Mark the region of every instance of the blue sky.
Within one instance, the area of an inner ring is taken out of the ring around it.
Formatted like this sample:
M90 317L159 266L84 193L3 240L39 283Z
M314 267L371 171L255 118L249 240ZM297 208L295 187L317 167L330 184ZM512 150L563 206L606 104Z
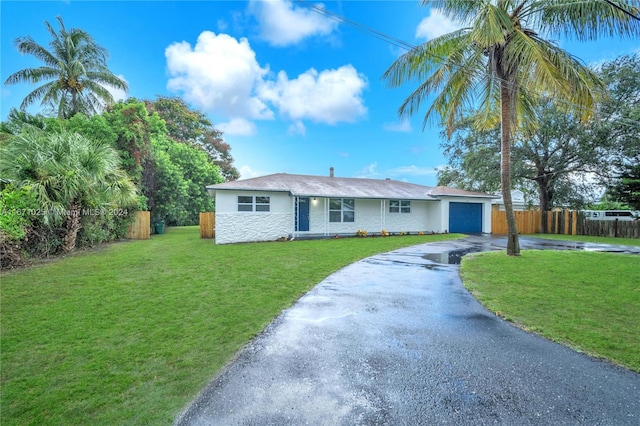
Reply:
M441 138L437 127L422 128L423 112L404 122L398 121L397 108L414 87L388 88L381 76L403 50L356 28L318 14L296 2L284 1L201 1L185 2L163 1L4 1L0 2L1 26L0 76L3 83L14 71L41 65L35 58L19 55L13 41L20 36L30 35L41 44L47 45L50 39L44 25L47 20L57 29L56 15L62 17L67 28L77 27L85 30L110 52L109 68L128 82L130 91L116 96L151 100L158 95L179 96L208 115L231 146L236 166L245 178L280 172L301 174L326 175L332 166L341 177L391 178L426 185L436 185L436 168L446 163L440 149ZM417 44L455 28L454 24L434 10L420 6L419 1L324 1L323 7L336 14L411 44ZM639 40L603 39L597 42L581 43L558 40L560 45L587 63L609 60L640 49ZM18 106L31 87L26 84L2 86L0 119L6 119L9 109Z

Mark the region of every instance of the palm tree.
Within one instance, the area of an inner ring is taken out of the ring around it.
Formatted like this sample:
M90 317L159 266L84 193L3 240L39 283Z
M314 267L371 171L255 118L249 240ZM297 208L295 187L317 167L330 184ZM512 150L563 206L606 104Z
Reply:
M33 126L25 125L19 134L10 136L0 147L0 177L17 189L26 188L34 193L46 224L61 224L64 229L63 251L68 252L75 248L77 233L81 226L80 222L82 209L96 209L131 205L136 199L136 189L133 183L119 167L120 158L116 150L108 144L88 139L78 134L67 131L48 133Z
M51 107L60 118L68 118L80 112L90 115L95 114L114 102L112 94L107 90L106 86L128 91L127 83L112 73L106 66L107 52L103 47L99 46L89 34L82 30L74 28L69 30L65 28L62 18L57 17L61 29L57 33L46 20L45 25L52 37L49 50L36 42L29 36L16 38L16 45L20 53L33 55L46 65L36 68L29 68L18 71L8 77L4 84L7 85L25 82L36 84L47 81L26 96L19 108L23 109L42 98L41 104Z
M619 7L603 0L578 1L572 0L423 0L423 5L427 4L462 23L466 27L434 39L412 49L394 62L384 75L391 86L401 86L406 80L416 79L421 82L400 107L399 114L405 116L415 113L431 92L439 92L425 115L424 126L433 115L439 116L450 138L460 118L469 110L479 106L481 112L475 116L475 125L480 128L490 128L499 121L501 125L501 185L507 216L508 238L507 255L516 255L520 253L518 234L511 198L510 151L513 135L518 127L536 125L532 106L539 95L550 94L558 99L560 104L577 110L582 121L588 119L605 88L598 77L579 60L541 36L572 36L581 41L595 39L599 36L640 36L640 23L630 15L640 13L640 7Z

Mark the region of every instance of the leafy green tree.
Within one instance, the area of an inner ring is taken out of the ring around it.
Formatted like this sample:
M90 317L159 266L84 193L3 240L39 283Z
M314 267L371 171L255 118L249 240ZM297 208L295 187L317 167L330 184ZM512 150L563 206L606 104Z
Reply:
M223 182L220 170L211 157L199 146L188 140L176 142L170 135L166 121L156 112L147 110L147 104L130 97L127 101L116 103L100 116L94 116L88 121L82 122L81 115L68 120L71 128L93 137L111 141L123 160L123 167L140 189L154 220L164 220L173 225L190 225L197 224L199 211L213 211L213 201L206 190L206 185ZM168 106L176 105L172 100ZM74 121L81 123L73 126Z
M52 38L49 50L28 36L16 38L17 49L23 54L32 55L44 63L41 67L24 69L11 74L5 81L5 85L15 84L23 82L34 84L45 82L27 95L20 106L23 110L40 98L42 104L52 109L59 118L68 118L80 112L90 115L98 113L114 102L112 94L107 90L106 86L128 91L128 84L109 70L106 63L108 55L106 50L97 44L93 37L83 30L75 28L67 30L61 17L56 17L61 28L57 33L46 20L45 25Z
M414 48L395 61L383 76L393 86L399 86L412 79L419 79L419 85L398 109L401 116L410 115L418 111L431 92L439 92L425 115L425 124L432 115L439 116L449 135L454 132L456 124L471 105L478 99L480 112L474 123L481 128L492 128L497 121L501 122L501 187L506 211L508 232L507 255L519 255L520 247L511 196L511 147L515 130L521 126L533 126L535 122L532 106L540 94L551 93L565 105L576 109L584 121L590 117L603 86L598 77L577 59L541 36L565 35L580 40L592 40L600 36L624 35L633 37L640 35L640 22L613 5L602 1L578 2L559 0L516 1L512 0L423 0L423 4L427 4L464 24L464 28L436 38ZM638 15L639 7L628 7L628 12Z
M640 163L636 163L635 165L627 165L617 181L609 190L608 192L611 198L627 205L635 210L640 210Z
M0 147L0 176L12 184L16 189L29 188L39 205L40 212L45 223L59 223L65 229L61 250L68 252L75 249L77 234L81 226L82 209L111 208L130 205L136 201L136 189L132 182L119 167L120 159L116 151L108 144L85 138L79 134L66 131L48 133L37 128L24 126L20 134L12 137Z
M611 61L605 63L596 68L598 75L605 82L609 95L602 103L599 109L601 120L595 123L602 126L600 138L614 142L614 165L620 166L640 164L640 53L634 54L621 56Z
M587 174L599 173L607 167L607 159L612 143L597 136L601 132L593 122L582 124L575 116L560 109L548 98L543 98L534 108L538 125L532 130L523 129L515 135L512 150L512 185L526 193L536 193L541 211L548 211L557 206L583 207L588 200L593 199L593 189L586 179ZM442 144L445 156L449 157L450 167L439 171L439 185L453 185L464 189L494 192L500 188L500 158L499 129L482 130L473 127L472 118L468 118L459 125L453 137Z
M159 174L157 181L159 186L156 196L156 203L160 202L166 206L172 205L173 209L167 209L164 217L157 211L157 215L171 223L183 225L194 225L199 223L199 213L215 210L213 200L206 190L206 185L224 182L218 166L213 163L207 154L193 145L176 142L168 138L157 138L153 143L155 155L166 153L171 163L171 167L166 166ZM174 201L163 200L161 194L173 198ZM174 173L179 177L178 182L169 183L175 179ZM158 164L162 164L162 158L158 158ZM156 170L163 168L159 166ZM163 172L168 174L163 176ZM181 201L177 202L176 198Z
M144 173L150 171L152 161L152 151L151 140L157 133L166 134L166 130L159 121L159 117L150 115L143 103L132 98L125 101L116 103L102 114L109 128L116 136L114 144L122 159L124 168L137 185L145 186L145 179L150 177ZM154 127L154 118L156 122Z
M147 108L150 112L157 112L161 118L165 121L169 137L179 143L191 144L201 148L210 156L214 164L218 166L225 180L230 181L237 180L240 176L239 172L233 165L234 160L230 152L231 148L222 138L222 132L216 129L208 118L200 111L191 109L181 98L165 97L161 96L154 101L145 101Z
M7 120L0 123L0 141L5 139L10 135L14 135L19 133L24 125L28 125L42 129L44 129L46 125L46 118L40 114L32 115L24 111L11 108L8 115Z
M453 135L449 138L445 130L441 145L444 155L448 160L448 166L438 170L438 185L449 186L467 190L494 193L500 189L500 130L497 126L492 129L480 129L474 126L473 117L469 116L459 122Z

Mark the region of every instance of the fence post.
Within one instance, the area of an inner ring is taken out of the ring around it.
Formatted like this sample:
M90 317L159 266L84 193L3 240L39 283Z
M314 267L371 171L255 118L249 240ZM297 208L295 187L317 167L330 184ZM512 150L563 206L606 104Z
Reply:
M130 224L127 233L126 237L129 239L139 240L143 240L150 239L150 211L139 211L135 213L135 218L134 222Z
M215 212L202 212L199 214L200 232L200 239L211 239L215 237Z

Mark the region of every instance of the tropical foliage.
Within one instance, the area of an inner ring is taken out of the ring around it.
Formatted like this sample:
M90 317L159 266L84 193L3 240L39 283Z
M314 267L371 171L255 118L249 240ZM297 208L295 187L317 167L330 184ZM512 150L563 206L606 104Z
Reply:
M536 119L533 106L541 95L552 94L565 109L577 111L578 118L585 120L591 116L604 88L597 76L576 58L542 37L564 36L584 40L592 40L600 36L640 36L640 23L624 11L604 1L578 2L559 0L520 1L506 0L492 1L488 0L423 0L423 4L436 8L463 25L460 29L436 38L414 48L396 60L383 76L391 86L399 86L411 80L418 80L418 86L398 109L401 116L415 114L433 91L438 93L426 113L424 124L433 116L439 117L449 136L453 134L457 124L469 110L469 105L475 105L479 111L474 120L474 125L479 128L492 128L497 122L501 122L501 188L507 214L508 236L507 255L518 255L520 251L517 230L511 197L511 147L515 131L520 127L535 128ZM628 12L638 14L640 8L632 7Z
M119 102L103 114L108 131L115 134L114 143L124 161L125 167L139 187L154 220L163 220L172 225L193 225L198 223L200 211L214 211L213 201L206 190L206 186L224 181L219 167L201 146L190 140L177 141L172 138L165 122L156 112L150 112L146 109L149 102L138 101L132 98L124 102ZM93 122L100 118L92 117Z
M233 165L233 158L230 153L231 148L222 138L222 132L216 129L208 118L200 111L192 109L181 98L172 98L160 96L154 101L144 101L150 113L155 112L165 121L169 138L177 142L197 146L206 152L220 169L222 175L226 181L237 180L240 176L239 172Z
M596 208L590 203L600 198L603 188L609 187L609 199L621 201L612 208L619 209L632 205L633 189L625 185L633 185L634 166L640 162L640 56L636 54L623 56L596 66L594 70L606 83L607 95L598 105L598 115L587 123L580 123L574 114L565 112L549 98L541 99L535 108L538 125L533 132L517 132L512 149L512 184L533 199L537 198L541 209L546 210L561 206L575 208ZM488 130L474 128L471 115L458 124L452 137L442 143L449 165L438 172L438 184L486 192L494 192L500 189L499 165L500 161L499 127Z
M128 88L127 82L113 74L106 65L107 51L102 47L85 31L75 28L67 30L61 17L57 17L60 28L57 32L46 20L45 25L52 39L49 44L49 49L38 43L30 36L21 37L16 40L17 49L23 54L31 55L43 62L44 66L24 69L11 74L3 84L7 85L25 82L33 84L45 83L36 88L26 96L21 105L21 110L41 99L42 104L60 118L68 118L80 112L90 115L98 113L114 102L113 95L108 91L109 87L127 92Z
M598 137L598 128L593 122L585 124L580 122L574 114L564 112L549 99L542 99L535 107L538 124L534 132L520 131L514 135L512 150L512 185L526 194L530 194L544 212L560 206L581 208L595 196L595 188L585 177L606 169L611 143ZM484 130L475 128L470 118L459 124L454 136L443 143L444 153L449 160L449 166L440 170L438 174L438 184L493 193L500 189L500 147L499 128Z
M627 205L631 208L636 210L640 210L640 164L626 166L613 186L609 190L609 195L614 199Z
M75 249L77 234L81 227L81 219L84 211L90 214L124 211L135 204L136 189L130 179L119 167L120 159L115 150L107 144L86 138L77 133L67 131L48 133L36 128L25 126L19 134L14 136L0 148L0 175L18 190L28 189L38 203L38 210L31 215L41 216L45 225L60 224L64 230L61 248L65 253Z

